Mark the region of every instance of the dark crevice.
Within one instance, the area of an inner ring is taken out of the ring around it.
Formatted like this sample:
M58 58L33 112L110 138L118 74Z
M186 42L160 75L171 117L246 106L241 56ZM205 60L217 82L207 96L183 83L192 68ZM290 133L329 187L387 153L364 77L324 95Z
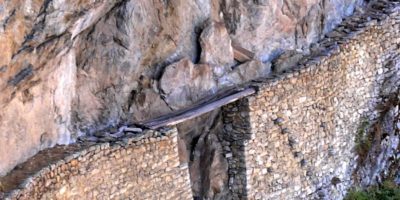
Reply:
M190 156L189 161L192 162L194 161L195 155L194 153L200 138L201 138L202 135L201 135L194 137L190 143Z
M43 3L41 8L40 9L39 14L38 12L38 17L42 15L42 14L46 15L47 10L50 4L53 0L45 0Z
M137 93L137 91L136 90L132 90L129 95L127 104L128 106L128 107L127 111L128 113L131 108L134 102L134 99L136 99Z
M8 24L15 15L16 13L16 9L13 9L10 14L10 15L5 18L3 22L3 26L2 24L4 30L6 29Z
M129 50L129 47L125 44L124 43L121 39L114 36L113 39L114 42L126 50Z
M200 37L203 30L203 28L201 27L196 27L194 32L196 40L195 40L194 44L194 48L195 54L193 59L193 63L196 64L198 64L200 61L201 57L202 49L200 41Z
M34 38L36 33L38 33L42 32L45 26L47 13L47 10L52 0L45 0L42 5L36 19L35 20L39 19L41 20L36 23L35 23L30 33L25 36L25 40L22 42L21 49L24 48L25 44L29 42Z
M57 35L53 35L47 38L46 39L46 40L38 45L37 45L36 49L39 50L48 44L53 42L58 39L59 39L65 35L67 33L65 32L61 33L63 34Z
M0 73L7 71L8 66L6 65L4 65L0 67Z
M179 56L173 59L170 59L160 63L154 65L150 68L154 69L154 73L152 73L152 78L156 80L160 80L166 68L166 67L183 59L183 56Z
M165 103L170 110L173 111L174 110L170 105L165 98L165 96L164 95L160 95L161 100L164 102L165 102Z
M8 81L8 84L14 86L16 86L21 82L28 77L30 77L33 73L33 66L31 64L27 64L29 65L27 66L20 71L12 78Z

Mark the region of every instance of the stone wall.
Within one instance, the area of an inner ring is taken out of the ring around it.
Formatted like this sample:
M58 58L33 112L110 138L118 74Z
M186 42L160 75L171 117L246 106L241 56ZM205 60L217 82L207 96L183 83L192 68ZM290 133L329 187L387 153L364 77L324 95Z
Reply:
M380 112L377 107L381 100L379 94L388 77L393 76L398 69L387 63L399 58L400 50L399 5L393 11L384 6L377 6L374 13L366 10L366 14L356 15L346 21L317 45L310 56L300 61L299 66L292 71L252 84L259 89L257 94L240 100L223 108L224 133L222 135L224 155L228 162L229 190L233 199L311 199L316 198L341 199L352 182L351 177L355 167L357 156L354 152L355 138L364 121L374 121ZM49 166L42 168L32 176L25 177L30 171L26 168L18 166L5 177L0 177L0 192L5 190L8 199L99 199L103 198L120 199L192 199L187 164L180 164L179 160L176 130L161 133L150 131L141 136L87 146ZM14 187L6 186L11 182L19 171L25 179ZM46 130L38 139L43 143L50 143L42 148L52 145ZM16 155L8 153L4 147L2 154ZM68 108L64 113L69 116ZM73 149L74 144L67 147Z
M236 199L311 199L315 198L330 199L341 199L351 184L351 176L356 164L357 156L354 151L356 135L364 120L373 121L380 111L376 106L381 101L379 93L386 78L397 72L388 63L400 56L400 13L398 8L391 11L381 8L385 12L355 16L350 20L346 21L326 39L320 42L321 54L315 54L294 70L257 84L259 90L257 94L234 103L224 108L225 136L225 152L229 165L229 183L230 191Z
M223 63L207 63L192 70L168 69L184 58L197 63L202 50L199 46L200 35L205 28L207 19L225 23L230 34L225 33L222 38L215 36L216 41L226 41L231 39L255 53L257 60L268 61L282 51L307 47L338 24L343 17L350 16L354 10L363 8L364 0L271 0L267 1L211 0L194 0L190 1L178 0L158 1L140 0L28 0L1 0L0 5L0 145L0 149L0 176L4 175L15 167L40 151L58 145L73 143L81 133L89 133L120 124L135 123L166 114L186 100L190 103L203 95L202 93L217 90L212 83L222 77L227 79L239 77L244 73L248 76L254 75L244 70L224 71L220 67ZM167 78L170 71L180 77L173 83L167 80L163 86L160 79L163 75ZM220 46L218 42L211 49L213 57L226 55L219 55L217 49L229 50ZM173 89L171 95L165 92L167 88ZM203 74L208 76L204 79L200 79ZM197 87L187 87L186 83Z
M181 165L179 161L177 142L177 133L176 128L163 133L148 131L142 136L122 140L116 143L104 143L91 146L78 151L56 163L44 168L31 177L26 179L19 187L23 189L16 189L7 193L9 199L125 199L192 199L189 176L187 165ZM11 182L13 173L18 173L18 167L9 177ZM2 184L7 184L6 178L3 178Z

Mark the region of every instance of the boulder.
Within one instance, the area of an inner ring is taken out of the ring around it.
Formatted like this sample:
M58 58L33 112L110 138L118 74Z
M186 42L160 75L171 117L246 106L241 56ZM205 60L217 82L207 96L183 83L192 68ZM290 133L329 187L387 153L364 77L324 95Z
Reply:
M188 59L184 59L180 61L167 66L160 80L160 88L163 94L168 105L174 110L182 109L189 106L193 104L201 98L212 94L216 92L216 82L213 77L213 73L210 65L205 64L201 64L195 65Z
M214 66L225 67L225 69L229 69L230 66L234 64L234 54L232 46L232 42L225 26L223 23L211 22L203 31L200 37L200 43L202 50L201 54L200 63L213 65ZM223 75L224 71L220 72L215 73L220 76Z

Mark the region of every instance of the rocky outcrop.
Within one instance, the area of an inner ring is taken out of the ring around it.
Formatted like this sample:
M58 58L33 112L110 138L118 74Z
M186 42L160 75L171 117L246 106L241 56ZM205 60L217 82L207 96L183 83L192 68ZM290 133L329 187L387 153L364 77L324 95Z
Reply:
M80 35L116 6L120 1L109 2L101 1L25 1L13 0L0 2L0 51L0 64L1 68L0 77L0 128L2 140L0 142L0 157L2 161L0 165L0 176L17 164L33 155L40 150L57 144L67 144L74 141L80 131L73 128L73 101L79 97L76 92L78 70L77 69L77 42Z
M271 73L271 65L268 61L268 63L263 63L259 61L255 60L251 60L253 61L250 61L235 67L232 71L228 73L224 76L220 78L219 78L218 82L221 88L222 87L227 86L231 86L247 82L258 78L265 77Z
M161 78L159 83L161 91L165 96L165 100L172 109L175 110L181 109L192 105L202 97L213 94L217 90L213 75L212 68L210 65L205 64L201 64L195 65L188 59L184 59L167 67Z
M342 18L351 14L355 8L362 4L362 0L252 1L224 0L203 0L187 1L183 0L157 1L140 0L94 1L37 0L33 1L9 0L0 3L0 94L0 146L5 147L0 149L0 175L5 173L40 150L58 144L72 143L80 135L93 132L115 124L138 122L164 114L194 102L216 84L221 89L220 78L246 76L243 81L254 78L246 72L250 71L256 75L263 75L268 68L256 63L267 63L286 49L306 48L311 42L315 41L339 22ZM254 66L261 70L237 68L228 60L220 60L230 53L229 40L255 53L254 61L243 65ZM186 77L187 67L193 70L190 74L200 80L207 80L206 86L190 81L191 86L184 85L189 81L178 82L183 87L171 88L166 78L171 76L172 66L182 62L184 58L193 63L184 65L185 70L175 73ZM219 49L214 46L205 47L207 42L211 45L215 40L224 43L225 47ZM211 21L220 24L224 24L229 35L225 33L224 26L205 27ZM179 90L190 91L184 98L176 98ZM202 52L215 51L220 53L208 53L213 59L202 57ZM201 35L210 40L198 41ZM225 65L222 71L217 69L221 64ZM208 64L199 66L198 60ZM194 75L200 72L206 76ZM241 82L234 78L233 83Z
M230 67L234 65L234 56L231 39L223 23L217 23L213 22L205 28L202 33L199 39L202 51L201 54L200 63L206 63L211 65L215 67L214 74L220 77L224 75L228 71Z
M179 147L180 153L180 158L181 162L189 164L189 169L192 187L193 196L197 199L229 199L228 180L228 164L226 159L224 156L221 141L221 137L223 133L223 127L222 118L220 110L215 110L215 111L208 113L196 118L184 122L178 125L178 129L180 137L181 143Z
M221 8L224 20L232 36L233 40L239 42L242 46L255 52L262 61L269 61L285 50L290 49L301 49L322 37L324 33L336 26L340 22L343 17L351 15L353 11L364 1L354 0L326 1L327 0L302 0L298 1L286 0L272 0L268 1L262 0L251 1L229 0L223 0L221 3Z

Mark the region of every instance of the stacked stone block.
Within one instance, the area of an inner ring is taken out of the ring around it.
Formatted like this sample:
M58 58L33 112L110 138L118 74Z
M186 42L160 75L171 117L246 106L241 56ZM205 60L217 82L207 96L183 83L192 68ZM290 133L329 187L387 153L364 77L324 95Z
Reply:
M387 63L400 57L400 15L398 3L395 7L390 10L383 9L367 20L367 16L356 16L337 29L343 35L325 39L321 43L323 49L320 54L314 55L307 59L294 70L257 84L258 93L227 106L224 109L226 156L229 162L230 188L232 195L236 199L342 199L351 184L351 175L356 166L355 137L364 120L373 121L379 115L377 105L381 100L379 93L385 79L396 69L389 69ZM359 24L355 33L348 31L349 24ZM365 23L359 22L365 19Z
M82 150L42 170L24 182L20 189L9 192L6 199L192 199L191 189L188 170L187 166L181 166L179 160L177 144L177 133L176 128L162 133L151 131L146 131L144 135L152 137L145 137L141 136L122 140L116 143L106 143L98 144Z
M246 177L246 173L247 165L246 161L245 148L247 141L251 138L252 134L249 130L250 126L249 119L249 103L246 98L229 104L223 108L223 116L224 128L225 132L222 139L223 140L222 144L224 148L224 153L229 165L228 173L229 177L229 188L231 195L234 199L243 199L247 198L247 191L246 186L248 185Z
M400 10L398 1L380 0L364 14L355 16L347 20L319 43L320 51L314 51L311 56L302 60L294 70L254 84L258 91L256 95L241 99L223 108L224 132L222 145L229 165L229 188L232 199L341 199L352 183L351 176L356 164L357 156L354 151L356 135L364 120L373 121L380 115L377 106L381 101L380 92L388 76L398 73L398 69L387 63L400 58ZM141 136L97 144L81 150L66 158L39 171L24 182L19 188L6 193L6 199L192 199L189 176L187 165L180 165L177 144L177 131L173 129L162 133L148 130Z

